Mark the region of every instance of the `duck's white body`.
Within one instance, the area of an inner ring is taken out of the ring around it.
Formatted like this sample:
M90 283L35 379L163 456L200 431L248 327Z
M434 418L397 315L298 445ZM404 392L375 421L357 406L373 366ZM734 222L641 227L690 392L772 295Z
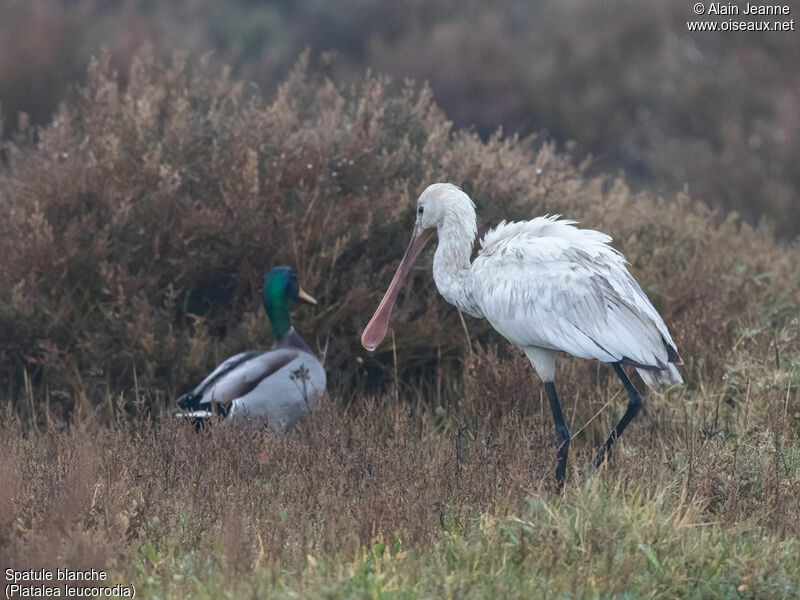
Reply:
M313 409L318 399L326 390L326 374L322 364L296 332L292 328L278 346L266 351L257 350L241 353L229 358L222 363L192 391L179 399L179 406L185 410L175 416L186 418L205 420L217 414L228 420L251 420L255 422L266 422L272 430L281 431L291 427Z

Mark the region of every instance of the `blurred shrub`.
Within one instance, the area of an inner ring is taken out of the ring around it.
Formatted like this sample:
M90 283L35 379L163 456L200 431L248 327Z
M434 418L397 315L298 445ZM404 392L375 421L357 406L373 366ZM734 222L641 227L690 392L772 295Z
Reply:
M631 192L622 181L590 177L547 144L536 150L529 141L494 136L485 143L474 133L454 131L425 88L420 94L371 76L356 88L341 89L299 64L269 103L203 60L191 66L179 55L165 65L147 48L135 56L122 88L106 54L93 61L76 103L63 105L51 125L21 131L1 149L5 160L0 172L0 369L4 387L16 398L28 381L77 400L79 406L105 397L108 390L165 390L168 394L192 384L225 356L269 341L259 293L264 273L275 264L295 265L304 286L320 299L320 308L297 310L296 327L315 349L325 349L330 381L355 393L367 385L395 380L391 339L373 356L360 348L359 335L389 281L410 235L416 196L429 182L450 181L463 186L478 204L481 230L503 218L525 218L542 213L563 213L612 234L632 264L632 271L670 324L687 365L687 374L721 374L732 343L728 333L739 323L756 323L773 306L796 303L800 272L791 252L776 247L770 235L739 226L731 219L717 227L710 212L684 195L669 203ZM413 273L394 313L398 375L402 381L430 381L437 363L455 367L466 345L456 310L438 297L425 259ZM471 337L488 340L486 323L468 319Z
M264 2L237 0L222 4L208 0L146 1L124 0L9 0L0 5L0 96L7 122L15 123L18 109L30 113L35 124L47 122L69 83L81 74L89 57L104 44L109 48L112 64L125 73L132 55L144 40L153 40L158 56L168 57L174 48L196 55L213 49L222 62L233 65L233 75L272 91L306 45L316 53L333 49L335 55L325 67L339 81L358 82L367 66L392 75L430 81L438 103L458 127L473 126L485 138L502 124L506 131L547 132L559 141L577 140L581 153L593 152L595 170L625 169L636 183L671 194L689 183L693 195L727 211L736 210L752 222L766 214L784 237L800 232L800 122L800 78L796 69L800 40L789 32L775 35L688 33L685 22L693 17L689 6L679 3L587 0L487 3L474 0L420 0L398 3L362 0L328 3L305 0Z

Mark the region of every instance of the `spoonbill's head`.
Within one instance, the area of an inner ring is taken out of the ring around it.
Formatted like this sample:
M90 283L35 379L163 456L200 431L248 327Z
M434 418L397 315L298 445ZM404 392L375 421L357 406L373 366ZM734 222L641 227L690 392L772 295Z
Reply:
M469 196L458 187L448 183L436 183L427 187L420 196L417 202L417 215L416 226L425 229L433 228L437 229L452 224L475 224L475 206Z
M264 308L271 323L276 340L281 340L291 327L290 313L298 299L316 305L317 301L300 287L296 274L290 266L278 266L271 269L266 276L262 292Z
M465 224L475 237L475 211L474 204L467 194L455 185L447 183L436 183L427 187L420 196L417 202L416 219L410 243L384 296L372 318L362 333L361 342L366 349L372 351L382 342L386 335L393 306L406 277L415 260L436 231L450 225Z

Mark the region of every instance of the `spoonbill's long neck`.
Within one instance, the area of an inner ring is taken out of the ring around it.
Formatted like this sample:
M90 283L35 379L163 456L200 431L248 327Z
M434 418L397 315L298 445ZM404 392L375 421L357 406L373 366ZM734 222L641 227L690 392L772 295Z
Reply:
M454 305L459 309L475 316L480 316L480 312L474 304L470 287L471 267L470 259L475 238L478 233L474 217L470 218L447 218L438 228L438 246L434 254L433 267L433 277L439 292L448 302Z

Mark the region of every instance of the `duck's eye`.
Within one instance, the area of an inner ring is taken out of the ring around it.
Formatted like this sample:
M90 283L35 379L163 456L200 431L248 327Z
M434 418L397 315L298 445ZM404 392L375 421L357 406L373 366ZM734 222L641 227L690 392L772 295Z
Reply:
M424 211L424 207L423 206L419 206L418 209L418 214L422 215Z

